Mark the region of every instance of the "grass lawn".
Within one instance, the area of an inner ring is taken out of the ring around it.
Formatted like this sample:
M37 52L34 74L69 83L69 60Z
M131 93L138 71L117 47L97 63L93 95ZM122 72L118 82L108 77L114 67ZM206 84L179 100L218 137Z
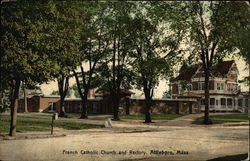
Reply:
M246 122L250 121L248 119L248 115L246 114L227 114L225 115L220 115L210 116L211 121L212 119L213 124L218 124L232 122ZM196 124L203 124L204 117L201 117L199 118L193 122L191 123Z
M78 118L82 115L80 113L66 113L66 118ZM51 113L49 112L47 113L30 113L32 114L40 116L51 116L55 113Z
M80 118L81 114L82 113L66 113L66 118ZM40 116L50 116L50 117L55 113L51 112L48 112L44 113L30 113L32 114ZM99 116L96 114L88 114L88 116Z
M241 161L247 158L248 156L247 152L246 154L242 154L229 156L222 157L209 160L206 161Z
M51 120L49 119L45 119L31 118L18 116L17 121L17 132L37 131L49 131L51 126ZM77 122L70 121L56 120L54 125L57 127L58 127L69 130L78 130L82 129L99 128L103 127L103 125L96 125L88 124ZM9 129L10 120L10 116L6 115L0 115L0 133L8 133Z
M153 121L154 120L171 120L182 116L184 115L178 114L153 114L151 116ZM119 115L120 119L123 120L143 120L145 119L145 115L141 114L137 115ZM109 118L113 118L111 117L97 117L95 118L90 118L93 120L107 120Z

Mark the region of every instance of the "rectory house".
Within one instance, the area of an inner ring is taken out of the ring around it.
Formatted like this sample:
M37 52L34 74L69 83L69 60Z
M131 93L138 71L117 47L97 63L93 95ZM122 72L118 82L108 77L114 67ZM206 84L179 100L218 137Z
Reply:
M238 86L238 76L239 72L236 64L234 60L228 61L221 61L216 65L212 67L212 70L210 75L209 86L210 99L209 101L210 107L210 111L233 111L246 112L249 106L249 92L240 92L240 86ZM178 76L173 79L171 83L172 89L172 96L174 99L181 98L195 98L200 101L200 105L202 112L205 108L204 101L204 87L205 79L202 64L198 63L190 66L184 65L181 68Z

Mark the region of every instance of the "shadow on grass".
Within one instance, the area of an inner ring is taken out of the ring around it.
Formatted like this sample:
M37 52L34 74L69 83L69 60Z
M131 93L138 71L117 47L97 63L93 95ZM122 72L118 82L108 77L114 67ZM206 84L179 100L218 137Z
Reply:
M221 157L209 160L206 161L241 161L247 159L248 155L247 153L245 154L241 154L229 156Z

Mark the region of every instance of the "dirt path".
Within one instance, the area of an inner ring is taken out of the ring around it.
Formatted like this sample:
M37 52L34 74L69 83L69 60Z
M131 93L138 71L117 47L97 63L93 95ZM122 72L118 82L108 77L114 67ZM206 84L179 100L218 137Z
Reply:
M113 128L107 128L80 130L67 130L56 128L55 129L53 138L48 132L40 132L18 133L17 140L0 140L0 159L4 161L7 160L23 161L44 160L52 160L59 161L63 160L70 161L105 161L146 160L150 161L157 160L180 160L191 161L205 160L230 155L246 153L248 149L248 126L223 126L211 125L207 126L197 125L191 125L192 121L204 115L202 114L192 114L168 121L157 121L151 124L145 124L140 121L132 121L124 120L116 122L112 122ZM106 121L92 120L87 120L67 118L62 118L63 120L78 121L86 123L102 124ZM45 116L34 116L36 117L49 119L51 117ZM34 117L33 115L27 114L21 114L21 116ZM211 113L211 115L221 115L226 113Z
M171 120L154 120L153 119L154 123L147 124L143 123L143 121L142 120L138 121L125 120L113 122L112 123L114 127L133 127L140 128L138 127L149 128L164 128L167 126L186 127L193 127L212 126L224 126L223 124L205 125L198 125L192 124L192 122L201 117L205 115L202 113L200 114L191 114L187 115ZM239 114L237 113L210 113L210 116L218 115L235 114Z
M180 160L191 161L205 160L230 155L246 153L248 148L248 126L240 127L184 127L166 126L168 129L141 131L134 131L130 129L118 128L108 128L100 129L82 130L81 133L71 133L64 137L36 139L6 140L0 140L0 156L1 160L30 161L36 160L41 161L53 160L58 161L108 161L141 160L155 160L159 161L164 160Z

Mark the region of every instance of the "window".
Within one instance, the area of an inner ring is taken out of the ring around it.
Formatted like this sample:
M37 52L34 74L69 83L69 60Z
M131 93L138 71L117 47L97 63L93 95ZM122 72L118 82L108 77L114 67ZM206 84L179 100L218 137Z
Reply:
M178 87L178 94L181 92L183 92L181 84L179 84Z
M231 98L227 98L227 106L232 107L232 99Z
M217 90L224 90L224 83L217 83Z
M232 90L231 87L231 83L227 83L227 91L231 91Z
M238 90L238 87L236 83L234 86L234 90Z
M205 100L203 99L201 99L201 105L205 105Z
M203 82L199 82L198 85L198 90L204 90L205 86L205 83Z
M187 86L187 90L190 91L192 90L192 84L188 84Z
M226 99L225 98L221 98L221 105L224 106L226 105Z
M248 99L245 99L245 107L249 107L248 104Z
M227 85L227 91L230 91L230 83L225 84Z
M215 98L210 98L210 105L215 105Z
M48 105L48 111L55 111L56 109L56 103L54 102L49 102Z
M238 106L242 107L243 105L243 99L238 99Z

